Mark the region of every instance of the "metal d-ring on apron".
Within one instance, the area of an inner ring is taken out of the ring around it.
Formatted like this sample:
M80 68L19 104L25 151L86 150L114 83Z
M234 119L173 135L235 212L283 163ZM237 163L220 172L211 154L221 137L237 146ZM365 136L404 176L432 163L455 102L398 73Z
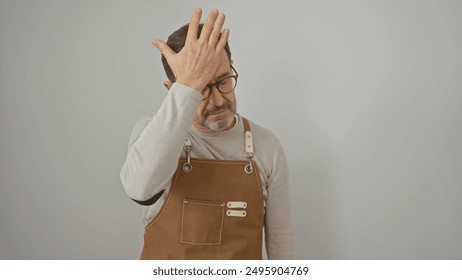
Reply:
M184 172L189 173L192 169L190 153L191 151L192 143L188 137L187 137L184 143L184 150L187 158L187 162L185 164L184 162L183 168Z
M252 159L254 154L253 145L253 141L252 134L250 130L246 130L245 133L245 157L247 158L249 163L244 167L244 169L247 174L251 174L253 171L253 169L251 159Z
M248 127L247 128L248 124L246 122L245 139L245 156L248 160L248 164L244 167L244 171L248 174L250 174L253 172L253 168L251 160L254 156L253 141L252 133ZM183 170L187 173L191 172L192 168L190 153L192 148L192 143L188 137L187 137L184 143L184 147L183 148L185 152L187 160L187 161L183 166Z

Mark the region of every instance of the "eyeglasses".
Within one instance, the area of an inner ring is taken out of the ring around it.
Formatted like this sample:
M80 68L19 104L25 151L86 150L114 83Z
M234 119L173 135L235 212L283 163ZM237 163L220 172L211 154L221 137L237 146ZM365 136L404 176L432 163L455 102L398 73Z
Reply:
M224 77L224 78L212 84L207 84L202 94L203 94L203 99L201 100L205 100L209 98L214 87L222 94L226 94L232 91L233 91L237 84L238 73L237 72L233 66L230 68L234 71L235 75L231 76Z

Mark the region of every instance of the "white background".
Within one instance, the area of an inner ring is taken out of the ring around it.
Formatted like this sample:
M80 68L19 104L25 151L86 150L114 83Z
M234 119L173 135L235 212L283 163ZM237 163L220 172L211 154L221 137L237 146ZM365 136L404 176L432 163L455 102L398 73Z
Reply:
M141 250L143 229L140 207L126 197L118 174L126 155L129 134L138 117L155 114L166 92L161 84L165 78L158 51L150 44L153 38L166 39L171 32L188 22L194 8L202 7L206 13L216 7L227 15L227 26L231 31L229 42L236 68L240 75L237 89L238 112L275 132L285 147L291 174L291 192L297 259L462 259L462 253L462 78L462 1L341 1L50 1L2 1L0 9L0 259L137 259Z

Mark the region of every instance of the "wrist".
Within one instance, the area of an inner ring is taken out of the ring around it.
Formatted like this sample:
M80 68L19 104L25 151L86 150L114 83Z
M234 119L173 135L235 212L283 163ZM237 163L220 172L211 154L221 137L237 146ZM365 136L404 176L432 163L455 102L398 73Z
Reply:
M176 80L173 85L176 85L176 87L179 87L184 89L192 93L196 94L202 98L202 92L199 91L195 88L189 85L185 84L183 82Z
M206 85L207 84L199 81L189 81L185 79L184 79L179 78L175 81L185 86L187 86L194 89L195 90L200 93L202 92Z

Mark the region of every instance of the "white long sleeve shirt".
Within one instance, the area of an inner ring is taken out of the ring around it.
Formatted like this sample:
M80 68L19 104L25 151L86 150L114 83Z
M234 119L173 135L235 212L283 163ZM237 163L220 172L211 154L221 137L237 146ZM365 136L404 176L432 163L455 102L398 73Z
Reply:
M147 201L165 189L160 197L154 204L144 207L143 216L145 225L152 221L161 208L170 189L173 174L176 170L179 157L184 156L183 147L184 141L188 136L192 143L191 158L226 160L247 160L244 156L244 132L241 116L237 115L237 121L235 126L229 130L224 132L204 133L197 131L192 125L196 110L202 98L200 93L191 88L178 83L174 83L158 111L153 117L142 117L136 124L130 136L127 157L121 169L120 175L122 183L128 196L137 201ZM254 123L249 120L254 142L254 155L253 160L258 168L264 201L265 209L265 241L267 254L269 259L294 259L294 243L292 223L289 200L289 180L287 163L281 143L272 132Z

